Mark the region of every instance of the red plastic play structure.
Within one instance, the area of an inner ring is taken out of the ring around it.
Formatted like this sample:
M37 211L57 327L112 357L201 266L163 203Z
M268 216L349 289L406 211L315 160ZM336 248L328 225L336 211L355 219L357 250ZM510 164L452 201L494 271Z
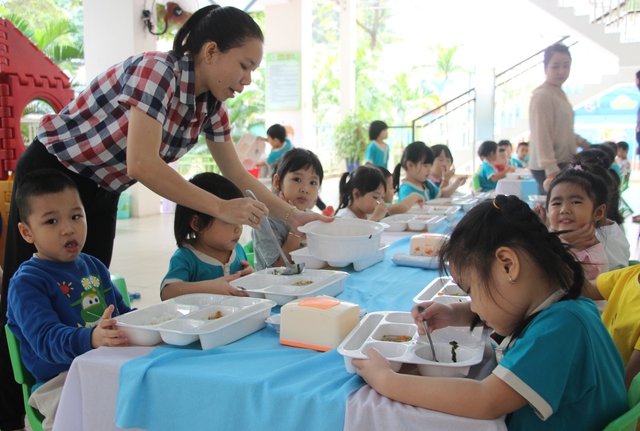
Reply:
M10 172L15 170L17 160L24 151L25 147L20 131L20 118L26 106L35 99L40 99L49 103L57 113L75 97L69 79L60 69L8 20L0 18L0 180L6 180Z

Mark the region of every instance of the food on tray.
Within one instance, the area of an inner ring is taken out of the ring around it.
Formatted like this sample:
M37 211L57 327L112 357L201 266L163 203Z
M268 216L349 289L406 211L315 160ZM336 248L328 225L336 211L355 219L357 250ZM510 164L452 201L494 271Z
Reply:
M470 296L468 294L460 293L448 293L441 291L436 295L441 296L445 296L443 295L449 296L453 296L466 297Z
M163 314L158 316L154 316L150 318L147 322L142 323L141 325L146 326L157 325L174 319L178 316L177 315L173 313L165 313Z
M457 342L456 341L452 341L449 343L452 347L451 351L452 357L452 362L455 363L457 362L456 350L459 346Z
M214 315L208 317L208 320L215 320L220 318L224 316L223 315L221 311L217 311Z
M313 281L309 280L305 280L307 281L299 281L295 283L291 284L294 286L304 286L309 285L313 283Z
M418 234L412 236L410 240L410 255L415 256L422 256L435 257L439 255L442 244L446 236L439 234Z
M398 342L406 342L411 341L412 337L411 337L404 335L383 335L381 341Z

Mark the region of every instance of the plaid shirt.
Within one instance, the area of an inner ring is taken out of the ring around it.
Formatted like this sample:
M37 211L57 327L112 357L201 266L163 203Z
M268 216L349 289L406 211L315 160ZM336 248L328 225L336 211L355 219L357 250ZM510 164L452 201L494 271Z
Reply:
M179 59L171 53L149 52L128 59L97 76L82 93L59 113L44 116L38 130L38 140L69 169L94 181L107 190L120 193L137 181L127 175L126 152L130 105L134 106L161 123L163 129L159 155L167 163L175 161L188 152L197 142L199 133L213 142L223 142L231 140L228 113L224 104L219 102L209 91L195 98L195 78L193 58L188 54Z

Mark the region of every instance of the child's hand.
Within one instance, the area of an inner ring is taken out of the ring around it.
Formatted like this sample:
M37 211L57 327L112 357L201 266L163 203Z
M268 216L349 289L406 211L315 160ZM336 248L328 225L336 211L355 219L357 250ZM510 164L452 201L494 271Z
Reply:
M426 320L430 331L450 326L453 321L453 309L449 306L445 304L434 302L427 302L416 305L412 308L411 312L418 329L418 333L422 336L426 335L421 322ZM422 313L418 312L418 307L421 306L425 309Z
M534 213L539 217L540 221L548 227L549 225L549 221L547 217L546 210L543 205L542 203L537 203L533 209Z
M543 184L543 188L547 193L549 190L549 188L552 181L552 179L548 178L544 180Z
M460 176L459 178L458 176L454 182L456 188L462 185L466 182L467 177L465 176Z
M241 296L245 297L249 296L245 291L237 288L229 283L241 277L242 273L246 268L242 270L230 275L211 280L210 289L210 293L226 295L237 296Z
M383 356L374 348L370 348L366 353L370 359L353 359L352 364L356 369L357 374L361 376L372 388L380 393L385 378L394 373L388 360Z
M424 206L425 202L424 197L418 193L414 192L407 197L408 198L410 199L410 203L409 208L415 205L417 205L421 208Z
M455 167L452 166L451 169L447 170L446 171L446 167L443 166L443 179L447 181L450 181L453 176L455 175Z
M239 261L243 268L240 272L240 276L244 276L252 273L255 272L254 268L252 267L248 261L243 260Z
M372 215L371 214L370 220L377 221L379 221L386 216L388 209L385 202L383 201L377 201L377 204Z
M94 349L101 346L124 346L128 345L128 339L123 331L115 329L116 321L117 320L110 318L114 310L114 305L109 305L103 314L97 325L93 330L91 336L91 344Z
M587 224L582 227L571 232L564 234L560 235L561 239L567 243L572 245L576 250L584 250L598 243L598 241L595 235L595 226L592 224Z

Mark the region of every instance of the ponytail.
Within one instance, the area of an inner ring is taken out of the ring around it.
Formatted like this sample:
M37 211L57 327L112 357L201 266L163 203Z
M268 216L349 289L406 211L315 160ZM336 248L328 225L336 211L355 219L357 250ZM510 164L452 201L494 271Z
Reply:
M210 5L197 10L184 24L175 35L172 52L180 58L187 53L194 55L200 52L203 45L208 42L215 42L221 52L226 52L231 49L242 46L249 39L258 39L264 42L264 37L260 28L257 24L245 11L232 7L221 7L217 5Z
M395 193L399 190L400 182L400 174L402 166L402 164L398 163L394 169L392 176L393 182L393 187Z
M340 203L336 212L351 205L353 200L353 191L356 190L362 195L377 190L382 185L386 193L386 181L382 173L375 167L367 165L365 166L360 166L350 173L346 172L342 175L339 186L340 196Z

